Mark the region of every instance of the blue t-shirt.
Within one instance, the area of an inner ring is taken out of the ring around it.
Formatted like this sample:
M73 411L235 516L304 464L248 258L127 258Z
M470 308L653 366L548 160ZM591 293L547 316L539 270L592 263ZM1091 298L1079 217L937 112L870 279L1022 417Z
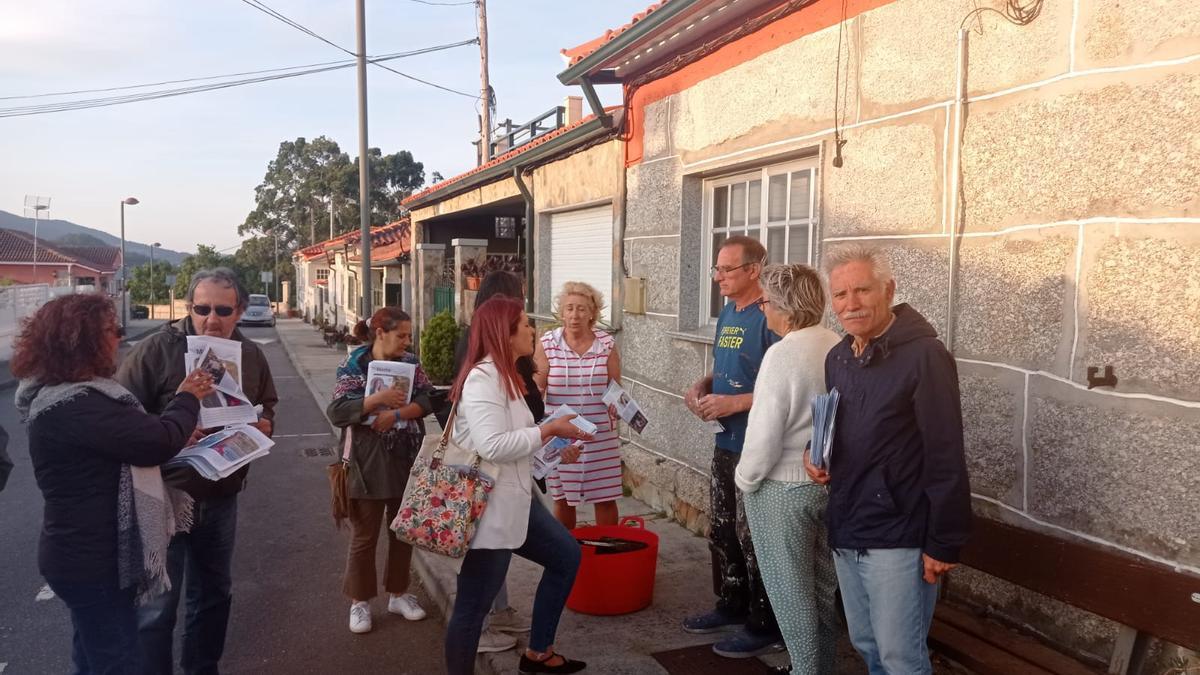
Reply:
M713 350L714 361L712 390L714 394L735 395L751 393L767 348L781 339L766 326L766 319L759 305L753 303L738 311L733 301L726 303L718 319ZM740 453L743 446L749 412L741 412L728 417L718 418L725 430L715 435L715 446L728 451Z

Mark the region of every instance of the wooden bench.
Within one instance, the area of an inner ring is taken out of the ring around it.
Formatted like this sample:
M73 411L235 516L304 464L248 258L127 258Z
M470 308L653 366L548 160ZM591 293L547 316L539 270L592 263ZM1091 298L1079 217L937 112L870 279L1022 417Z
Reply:
M1151 636L1194 650L1200 649L1200 575L1136 557L1121 551L1077 540L1069 540L976 516L970 543L961 556L964 565L1119 623L1122 627L1107 673L1129 675L1140 672ZM981 675L1018 673L1072 675L1101 672L1064 655L1034 640L945 602L937 609L929 641L934 648Z

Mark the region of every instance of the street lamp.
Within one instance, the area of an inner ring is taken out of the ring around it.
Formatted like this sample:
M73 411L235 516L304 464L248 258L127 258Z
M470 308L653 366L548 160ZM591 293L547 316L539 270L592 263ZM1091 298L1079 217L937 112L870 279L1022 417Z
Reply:
M140 201L134 197L128 197L120 201L120 223L121 245L121 305L122 309L121 324L123 329L126 327L128 314L127 297L126 260L125 223L125 205L137 205Z
M154 310L155 300L155 278L154 255L154 249L162 245L158 242L153 242L150 247L150 294L151 314Z

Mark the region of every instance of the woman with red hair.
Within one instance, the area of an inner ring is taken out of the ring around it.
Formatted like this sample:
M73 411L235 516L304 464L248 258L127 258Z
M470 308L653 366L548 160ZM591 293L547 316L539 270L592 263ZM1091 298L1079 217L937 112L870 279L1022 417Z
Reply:
M578 545L568 531L534 498L531 456L552 437L587 441L589 437L563 417L537 425L525 401L526 386L515 362L534 353L534 331L519 301L497 296L478 307L473 316L466 359L450 396L457 406L450 423L455 444L480 456L480 471L495 481L486 508L478 523L458 577L456 601L447 628L445 655L450 675L472 674L483 622L506 575L513 553L545 568L535 596L529 644L519 662L520 673L576 673L586 668L584 663L568 659L554 652L553 644L558 624L582 556ZM562 462L576 462L579 450L573 446L563 451Z
M69 606L74 630L72 657L77 673L138 673L137 602L163 592L169 584L165 566L167 546L173 533L190 528L193 501L186 493L164 486L158 466L180 452L196 428L200 400L214 390L211 376L197 369L187 376L161 415L148 415L130 392L111 379L123 330L110 300L100 294L65 296L47 303L25 322L15 344L11 370L21 380L16 393L17 406L27 427L34 473L45 502L38 556L39 571L59 598Z

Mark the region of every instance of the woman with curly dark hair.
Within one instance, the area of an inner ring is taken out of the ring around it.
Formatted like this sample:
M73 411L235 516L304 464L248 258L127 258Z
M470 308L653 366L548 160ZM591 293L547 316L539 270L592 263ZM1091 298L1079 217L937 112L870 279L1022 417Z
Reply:
M54 299L25 321L16 340L11 368L20 381L16 394L17 406L27 427L32 464L45 504L38 556L39 570L54 592L70 609L74 631L72 657L78 673L136 673L138 668L136 604L140 598L163 591L167 545L173 532L187 529L191 518L191 498L163 485L158 466L182 450L196 426L200 399L213 391L211 376L199 371L191 372L160 416L146 415L134 396L112 379L123 331L111 301L102 295L80 294Z

